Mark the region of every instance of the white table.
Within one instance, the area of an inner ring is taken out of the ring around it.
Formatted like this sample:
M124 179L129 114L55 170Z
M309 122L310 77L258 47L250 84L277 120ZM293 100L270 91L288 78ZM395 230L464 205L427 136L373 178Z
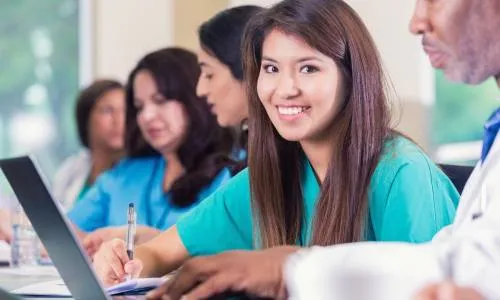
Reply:
M30 284L54 280L60 278L57 272L54 267L43 266L41 267L35 267L15 269L11 268L4 267L0 268L0 287L8 291L10 291ZM48 300L51 298L43 298Z
M44 267L38 267L27 269L13 269L2 267L0 269L0 287L5 290L9 291L20 288L27 285L43 282L55 280L59 279L60 277L54 267ZM115 300L134 300L145 299L145 296L116 296L111 298ZM42 298L24 298L27 299L61 300L62 298L51 298L44 297ZM73 299L71 298L63 298L64 299Z

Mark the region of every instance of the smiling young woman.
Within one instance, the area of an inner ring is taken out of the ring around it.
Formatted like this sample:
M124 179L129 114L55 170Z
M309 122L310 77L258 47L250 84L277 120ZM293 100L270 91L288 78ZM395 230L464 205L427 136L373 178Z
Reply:
M384 77L377 51L367 29L354 11L343 1L312 0L308 1L286 0L254 17L245 32L243 47L245 78L249 100L249 166L213 194L174 226L153 240L137 247L137 259L121 261L116 256L126 257L123 241L114 241L106 244L96 256L95 264L99 275L105 282L113 282L128 272L143 276L160 275L182 264L187 258L239 249L252 250L287 245L306 247L313 245L328 245L366 240L422 242L430 240L436 231L453 221L458 194L451 182L416 145L390 128L388 101L384 87Z

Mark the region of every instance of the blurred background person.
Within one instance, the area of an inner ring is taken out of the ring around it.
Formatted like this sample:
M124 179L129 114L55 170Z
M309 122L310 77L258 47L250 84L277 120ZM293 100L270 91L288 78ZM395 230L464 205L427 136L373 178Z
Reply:
M81 91L77 96L75 114L78 136L81 144L84 148L79 153L67 158L57 172L53 182L52 195L68 210L84 196L99 175L114 165L122 157L124 146L125 99L125 91L122 84L115 80L103 79L95 81ZM12 238L11 213L17 202L14 197L3 196L0 200L0 239L10 242Z
M117 81L106 79L102 79L94 82L84 89L77 98L75 114L79 139L83 148L79 153L67 158L57 172L55 177L52 191L55 198L62 203L65 208L69 210L76 203L84 197L99 175L113 166L122 157L124 146L125 99L125 93L123 85Z
M207 102L196 96L195 90L200 71L195 53L179 48L166 48L148 54L140 60L129 76L126 92L126 132L125 144L127 157L111 170L102 175L82 200L77 203L69 213L69 217L79 229L86 233L80 233L89 252L93 253L103 241L116 237L125 238L128 203L134 203L137 211L137 243L147 240L174 224L178 218L202 201L230 177L229 167L234 163L228 158L234 142L226 130L219 127L215 118L210 112Z

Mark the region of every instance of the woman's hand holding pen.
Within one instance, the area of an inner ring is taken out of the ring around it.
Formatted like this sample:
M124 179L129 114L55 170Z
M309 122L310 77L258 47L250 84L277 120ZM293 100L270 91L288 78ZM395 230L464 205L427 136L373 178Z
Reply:
M127 254L127 249L125 241L118 239L114 239L103 243L99 250L94 257L94 268L98 276L105 286L113 285L124 281L129 274L133 278L139 277L143 267L141 260L135 259L130 260Z
M90 257L94 256L104 242L109 241L116 238L123 239L127 234L127 226L118 226L116 227L111 227L101 228L87 234L83 239L83 245L87 252Z

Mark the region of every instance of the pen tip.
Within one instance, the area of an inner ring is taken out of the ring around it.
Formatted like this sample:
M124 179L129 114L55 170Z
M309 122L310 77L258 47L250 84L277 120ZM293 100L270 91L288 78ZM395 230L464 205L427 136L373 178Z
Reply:
M133 208L134 207L134 203L129 203L128 207L131 208Z

